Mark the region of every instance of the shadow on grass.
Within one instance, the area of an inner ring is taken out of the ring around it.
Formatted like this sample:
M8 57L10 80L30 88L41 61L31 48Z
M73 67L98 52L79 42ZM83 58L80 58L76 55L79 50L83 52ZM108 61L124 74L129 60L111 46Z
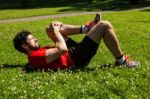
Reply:
M119 67L114 65L115 64L110 63L108 64L103 64L99 66L94 68L95 67L90 68L90 66L88 66L83 68L75 69L70 70L74 72L80 72L78 71L83 72L93 72L97 70L107 69L112 68Z
M15 65L9 64L2 64L0 65L0 69L3 68L16 68L20 67L23 68L25 66L23 65L18 65L20 64Z
M99 66L101 67L97 67L102 69L107 68L111 68L118 67L111 63L107 64L103 64Z
M143 11L150 12L150 9L146 9L142 10L139 11Z
M35 2L34 6L30 6L26 8L21 8L21 7L16 5L17 3L20 4L17 2L13 2L10 4L9 3L5 5L9 7L6 7L4 8L0 7L0 9L33 9L42 8L63 7L67 7L58 11L60 12L64 12L75 11L100 11L104 10L102 11L109 10L118 11L123 10L127 10L143 7L149 7L150 1L142 2L141 2L138 4L133 5L129 4L130 3L126 0L103 0L96 2L91 2L91 0L87 0L86 2L82 2L82 1L78 3L74 2L75 1L70 1L70 3L63 2L63 3L54 4L50 2L43 2L40 6L38 2ZM14 3L15 7L11 6L13 5L12 3Z
M0 65L0 69L6 68L7 69L20 68L25 72L28 73L38 71L30 67L30 65L28 63L23 65L17 64L13 65L15 64L2 64Z
M97 70L100 70L114 68L118 67L120 66L115 66L115 65L111 63L107 64L103 64L99 66L94 68L95 67L91 68L89 67L91 66L80 68L74 68L68 69L64 69L50 70L51 69L46 70L42 69L42 70L32 68L28 63L24 65L17 65L3 64L0 65L0 69L5 68L7 69L12 68L21 68L23 72L27 73L40 72L51 72L55 73L53 72L63 71L75 73L82 72L93 72Z
M23 65L15 64L17 65L9 64L2 64L0 65L0 69L4 68L8 69L11 68L9 69L14 68L20 68L26 73L39 72L43 71L41 72L45 71L43 72L56 72L61 70L40 70L32 68L28 63ZM97 69L112 68L117 66L114 66L114 65L110 63L111 64L103 64L98 67L94 68L90 68L90 65L89 67L79 68L74 69L76 68L68 69L65 70L69 72L71 72L69 71L74 72L80 72L78 71L84 72L88 72L95 71Z
M114 0L110 1L103 1L95 3L85 2L85 3L69 5L65 5L62 7L68 7L60 10L59 11L59 12L63 12L76 11L119 11L126 10L130 10L138 8L149 7L149 4L147 3L142 3L134 5L129 4L127 1L118 2Z
M149 24L150 22L149 20L136 20L138 21L134 21L132 22L140 23Z

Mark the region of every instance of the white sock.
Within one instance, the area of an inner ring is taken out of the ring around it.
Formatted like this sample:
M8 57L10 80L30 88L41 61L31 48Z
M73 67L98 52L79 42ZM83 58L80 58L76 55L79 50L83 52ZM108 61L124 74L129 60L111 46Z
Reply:
M84 25L82 25L82 33L87 33L89 30L89 28Z
M120 57L122 58L116 59L119 63L123 63L125 61L125 57L124 56Z

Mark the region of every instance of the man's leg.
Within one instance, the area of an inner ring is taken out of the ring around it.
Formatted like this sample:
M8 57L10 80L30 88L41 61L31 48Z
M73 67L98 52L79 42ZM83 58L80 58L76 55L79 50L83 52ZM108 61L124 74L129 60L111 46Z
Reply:
M116 59L117 66L118 65L126 65L130 67L136 66L140 64L139 62L132 61L127 58L129 57L123 56L123 54L120 48L118 40L112 25L107 21L102 21L100 22L94 26L91 30L87 35L90 39L92 39L95 43L100 44L102 38L104 41L104 42L107 47L111 52Z
M61 28L60 29L60 33L64 36L68 36L78 34L80 34L80 30L81 26L77 26L71 25L63 24Z
M98 44L99 44L102 38L103 38L105 44L112 53L114 56L115 57L120 57L122 54L122 52L119 45L118 40L115 33L113 28L111 24L107 21L102 21L100 22L91 29L91 31L86 35Z
M87 33L89 31L90 31L91 28L100 21L100 15L101 14L97 13L93 21L91 21L84 25L78 26L63 24L62 23L62 27L60 29L60 33L64 36L75 35L73 34Z

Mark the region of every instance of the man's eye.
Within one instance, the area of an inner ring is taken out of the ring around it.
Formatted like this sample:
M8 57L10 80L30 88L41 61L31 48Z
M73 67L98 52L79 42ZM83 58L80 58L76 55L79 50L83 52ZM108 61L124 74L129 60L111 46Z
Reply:
M32 38L28 39L30 40L34 39Z

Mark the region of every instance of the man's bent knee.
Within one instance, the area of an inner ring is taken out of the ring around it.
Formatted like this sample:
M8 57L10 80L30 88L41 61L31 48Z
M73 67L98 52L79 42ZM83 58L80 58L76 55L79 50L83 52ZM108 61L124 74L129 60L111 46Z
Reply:
M107 21L102 21L98 22L98 26L100 26L104 28L112 28L112 26L110 22L106 20Z

